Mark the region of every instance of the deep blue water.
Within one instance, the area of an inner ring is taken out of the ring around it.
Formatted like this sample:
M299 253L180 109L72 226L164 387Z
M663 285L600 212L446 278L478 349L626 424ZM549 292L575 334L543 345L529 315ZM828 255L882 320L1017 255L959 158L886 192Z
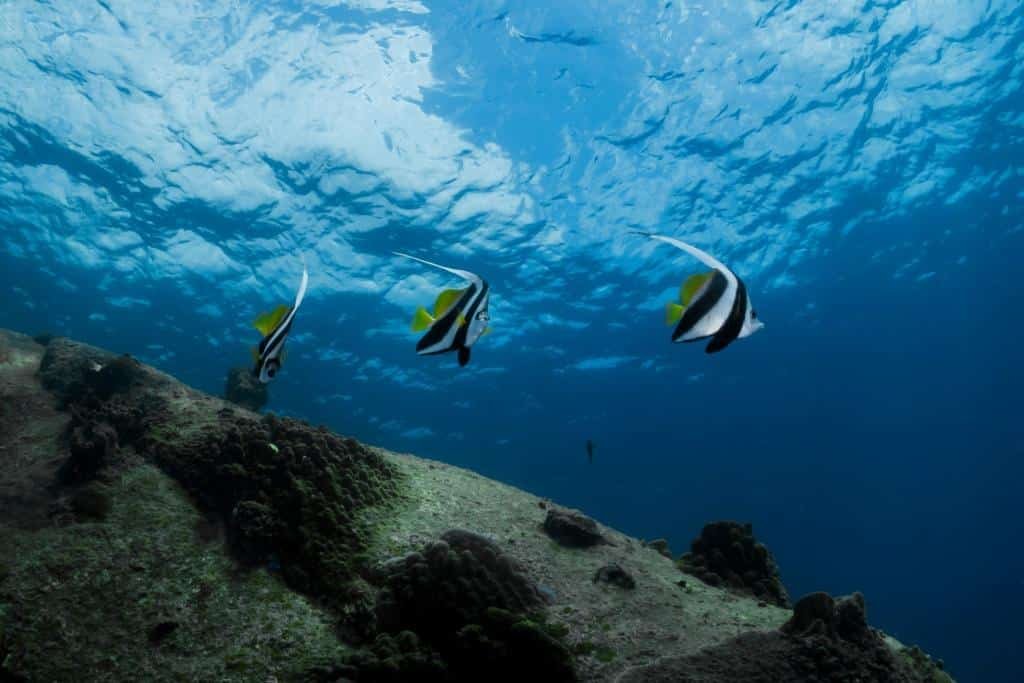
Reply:
M1019 616L1024 609L1024 529L1019 504L1024 465L1020 402L1023 295L1018 276L1024 252L1024 9L1018 1L810 2L633 3L449 2L386 0L182 3L172 11L150 2L12 2L0 6L0 282L4 326L31 332L49 330L136 355L202 389L220 393L228 366L248 363L255 314L291 297L306 257L311 283L268 409L320 422L369 442L458 464L575 506L638 537L667 537L676 553L712 518L748 519L776 555L790 593L864 591L872 623L939 656L960 681L1024 681ZM627 234L633 228L676 235L716 254L744 277L766 329L712 357L696 345L671 345L660 307L699 265L680 253ZM417 357L408 319L452 280L389 256L394 248L479 272L491 282L494 333L481 340L467 369L449 357ZM585 440L597 443L593 465L586 461Z

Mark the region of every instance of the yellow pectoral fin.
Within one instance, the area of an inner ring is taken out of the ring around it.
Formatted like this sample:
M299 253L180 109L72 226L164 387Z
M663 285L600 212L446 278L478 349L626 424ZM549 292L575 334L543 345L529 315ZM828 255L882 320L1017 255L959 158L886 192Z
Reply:
M411 329L416 332L420 332L429 328L435 320L426 310L426 309L421 306L415 312L411 325Z
M458 326L462 326L466 324L466 320L464 316L461 314L457 317L457 324Z
M433 314L435 318L439 318L444 315L464 293L466 289L448 289L441 292L435 301Z
M696 274L689 277L683 284L680 289L680 299L684 306L690 304L694 296L700 289L713 275L714 271L704 273Z
M666 304L665 315L665 321L667 326L675 325L682 317L686 307L674 302L669 302Z
M492 332L493 332L493 328L489 327L488 327L481 333L481 337L488 335Z
M258 316L253 323L254 327L258 330L265 336L271 333L273 330L288 313L290 309L287 305L283 304L269 312L264 313Z

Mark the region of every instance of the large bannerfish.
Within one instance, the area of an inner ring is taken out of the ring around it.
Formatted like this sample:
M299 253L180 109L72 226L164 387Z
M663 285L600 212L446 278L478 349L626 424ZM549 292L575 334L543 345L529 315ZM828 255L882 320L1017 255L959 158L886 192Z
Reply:
M752 307L746 286L733 271L716 259L700 249L674 238L650 233L636 232L641 235L669 244L693 256L713 270L709 272L692 275L681 285L679 302L669 302L666 307L666 323L675 326L671 337L673 342L691 342L711 338L705 352L714 353L720 351L737 339L746 337L761 329L764 325L757 317L756 310Z
M475 273L441 265L400 252L393 252L398 256L416 261L458 276L469 283L468 287L461 289L447 289L441 292L435 301L432 314L422 307L417 309L412 322L412 329L417 332L426 331L415 346L419 355L434 355L453 351L457 352L459 365L464 366L470 361L470 349L479 338L489 332L489 284Z

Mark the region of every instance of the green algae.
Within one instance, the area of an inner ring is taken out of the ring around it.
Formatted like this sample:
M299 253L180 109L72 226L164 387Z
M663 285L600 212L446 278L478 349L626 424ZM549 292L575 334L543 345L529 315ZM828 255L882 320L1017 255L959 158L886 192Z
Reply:
M0 527L0 545L12 549L5 562L9 574L0 586L4 606L0 611L0 640L6 649L7 673L30 673L33 680L77 680L88 671L90 680L213 681L266 680L269 675L288 681L313 666L342 657L348 651L336 636L333 617L286 587L279 577L263 569L240 572L220 542L203 542L195 531L203 520L179 488L155 468L143 466L126 473L111 488L113 503L107 521L29 532ZM167 636L153 643L154 628L161 624L174 624Z
M80 468L88 479L117 462L128 448L177 479L204 512L225 521L230 550L245 565L279 564L282 577L292 588L319 599L345 617L358 612L363 590L358 581L373 531L368 509L386 507L401 493L401 478L397 470L379 454L354 441L295 420L256 415L195 392L126 356L119 357L59 339L48 346L40 364L40 379L71 410L83 463L97 466ZM72 461L77 451L72 439Z

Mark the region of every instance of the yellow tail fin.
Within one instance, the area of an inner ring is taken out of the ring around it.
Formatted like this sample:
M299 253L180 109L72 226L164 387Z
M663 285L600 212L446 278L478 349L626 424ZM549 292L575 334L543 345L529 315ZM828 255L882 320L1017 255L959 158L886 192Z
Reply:
M416 332L419 332L427 329L436 319L428 313L425 308L421 306L415 312L411 325L411 329Z

